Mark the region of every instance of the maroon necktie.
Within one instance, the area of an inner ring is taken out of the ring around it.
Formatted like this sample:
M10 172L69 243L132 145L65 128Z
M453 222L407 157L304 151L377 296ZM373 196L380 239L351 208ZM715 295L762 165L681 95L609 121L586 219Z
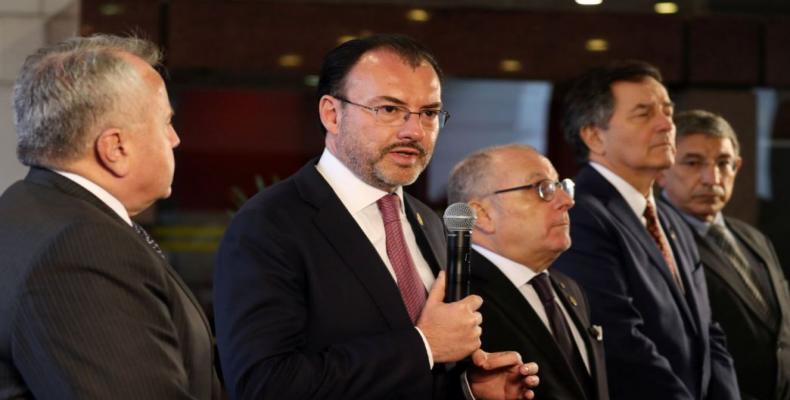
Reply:
M679 275L675 261L672 254L670 245L666 237L660 227L656 211L654 206L648 199L644 214L643 214L646 220L646 226L650 235L656 243L668 267L673 278L681 292L684 292L683 285Z
M426 292L415 266L404 238L400 217L400 200L396 194L387 194L376 202L381 213L385 230L387 255L394 270L401 295L412 322L416 322L426 301Z

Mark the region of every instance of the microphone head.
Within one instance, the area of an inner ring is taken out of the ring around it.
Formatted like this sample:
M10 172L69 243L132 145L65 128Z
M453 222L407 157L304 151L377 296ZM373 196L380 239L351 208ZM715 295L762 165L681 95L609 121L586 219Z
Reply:
M444 213L443 218L445 226L449 231L471 231L476 221L476 215L475 210L465 203L459 202L451 204L447 207Z

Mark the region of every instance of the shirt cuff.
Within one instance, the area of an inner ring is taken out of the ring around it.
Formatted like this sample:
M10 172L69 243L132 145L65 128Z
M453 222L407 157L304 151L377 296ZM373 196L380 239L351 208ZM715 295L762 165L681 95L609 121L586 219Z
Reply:
M434 365L434 361L432 356L432 352L429 344L426 338L419 328L415 327L423 341L427 353L429 364L429 369L433 370L432 369Z
M467 376L467 372L465 371L464 370L460 376L460 380L462 391L463 394L466 400L476 400L470 386Z

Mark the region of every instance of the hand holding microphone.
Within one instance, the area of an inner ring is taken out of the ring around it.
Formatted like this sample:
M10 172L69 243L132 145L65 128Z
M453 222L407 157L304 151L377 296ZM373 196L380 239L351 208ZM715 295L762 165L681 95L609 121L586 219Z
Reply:
M417 325L428 340L435 362L453 362L462 360L480 347L480 341L482 317L478 310L482 303L482 297L470 295L470 245L471 231L476 219L474 210L464 203L456 203L449 206L443 216L447 230L447 268L438 277L431 290Z

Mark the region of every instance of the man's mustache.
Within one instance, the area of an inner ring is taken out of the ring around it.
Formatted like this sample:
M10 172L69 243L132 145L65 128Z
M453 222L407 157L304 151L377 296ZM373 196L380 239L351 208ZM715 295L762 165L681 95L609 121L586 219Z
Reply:
M418 151L420 157L423 157L427 154L424 148L419 142L414 141L410 142L396 143L386 146L381 152L382 156L388 153L397 148L410 148Z
M695 194L697 196L724 196L725 194L724 188L720 186L710 186L696 191Z

